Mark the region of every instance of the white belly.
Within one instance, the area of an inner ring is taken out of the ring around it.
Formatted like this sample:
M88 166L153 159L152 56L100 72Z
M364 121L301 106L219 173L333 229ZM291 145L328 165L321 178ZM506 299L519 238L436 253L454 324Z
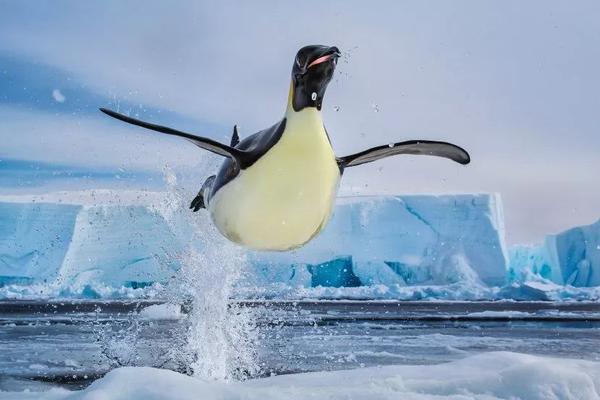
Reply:
M209 210L215 224L223 235L232 241L253 249L266 250L288 250L305 244L325 226L331 214L340 177L339 169L334 154L316 110L306 109L287 119L285 132L277 144L254 164L220 189L210 201Z

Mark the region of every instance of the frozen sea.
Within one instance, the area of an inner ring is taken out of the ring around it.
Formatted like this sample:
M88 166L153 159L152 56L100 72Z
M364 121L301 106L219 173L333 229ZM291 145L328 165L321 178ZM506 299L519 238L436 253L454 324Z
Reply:
M305 372L342 370L394 365L430 365L451 362L490 352L508 352L593 361L600 361L600 304L592 302L485 302L321 301L237 301L232 307L251 312L256 326L253 353L258 370L237 372L244 378L256 378ZM163 368L189 375L188 365L173 349L186 348L189 307L164 304L158 301L112 301L70 300L45 302L5 300L0 306L0 391L44 391L51 388L82 389L111 370L126 366Z

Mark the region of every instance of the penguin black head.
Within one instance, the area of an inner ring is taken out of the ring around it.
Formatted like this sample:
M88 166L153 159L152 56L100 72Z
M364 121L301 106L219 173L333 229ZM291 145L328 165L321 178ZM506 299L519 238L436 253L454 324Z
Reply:
M312 45L303 47L299 50L294 61L292 72L292 86L291 101L294 111L298 112L307 107L316 107L319 111L322 105L322 101L328 84L333 76L337 60L341 54L337 47L331 47L319 45Z

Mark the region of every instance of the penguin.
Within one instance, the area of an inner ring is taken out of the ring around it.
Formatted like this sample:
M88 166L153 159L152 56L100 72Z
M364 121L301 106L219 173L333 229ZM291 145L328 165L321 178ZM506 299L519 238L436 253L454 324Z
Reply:
M223 236L235 243L254 250L287 251L303 246L321 232L332 215L340 180L345 169L371 162L394 155L408 154L444 157L461 164L469 164L470 155L459 146L446 142L423 140L412 140L382 145L341 157L336 156L322 119L321 110L326 89L333 76L340 52L336 46L308 45L298 51L293 63L287 107L284 117L273 125L242 140L235 126L229 146L214 140L139 120L104 108L99 109L110 116L125 122L162 133L182 137L199 147L225 158L218 172L206 179L198 194L192 201L190 207L194 212L206 208L214 223Z

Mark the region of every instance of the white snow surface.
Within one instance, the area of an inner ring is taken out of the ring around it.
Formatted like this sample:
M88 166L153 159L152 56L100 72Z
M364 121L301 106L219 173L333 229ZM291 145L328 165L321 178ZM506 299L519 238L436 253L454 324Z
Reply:
M356 400L387 399L420 400L446 399L465 400L600 400L600 362L543 357L506 352L492 352L472 356L445 364L431 365L390 366L331 372L320 372L279 376L239 382L205 381L183 375L172 371L141 367L130 367L113 370L84 390L71 392L63 389L54 389L40 393L0 393L0 398L8 400L34 399L51 400L120 400L189 399L222 400L319 399L352 399Z

